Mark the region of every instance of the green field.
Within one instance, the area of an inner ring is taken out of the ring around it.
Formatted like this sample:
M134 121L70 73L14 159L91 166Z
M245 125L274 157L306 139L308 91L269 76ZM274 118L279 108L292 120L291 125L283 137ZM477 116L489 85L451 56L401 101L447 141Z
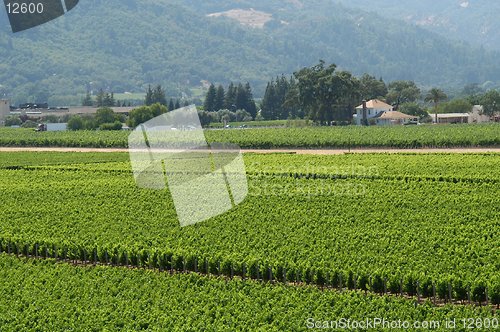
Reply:
M289 154L245 155L249 179L249 195L241 205L225 214L191 227L180 228L168 191L137 189L132 176L127 154L31 153L2 153L0 160L0 251L53 256L81 260L96 260L106 263L209 272L215 274L238 275L256 279L303 282L342 288L365 289L380 293L387 291L433 296L433 284L437 297L443 299L465 300L469 291L472 299L500 303L500 154L384 155L305 156Z
M206 130L206 136L209 142L230 142L238 145L242 148L259 148L263 149L278 148L334 148L385 147L390 148L453 147L500 147L500 124L487 124L485 125L413 126L381 127L359 127L355 126L343 127L272 128L267 128L224 130ZM38 133L31 130L11 129L0 129L0 146L45 146L88 147L127 147L127 138L130 133L125 131L111 132L48 132Z
M359 321L378 318L393 321L403 320L409 323L431 321L440 322L442 327L445 321L456 319L458 328L462 324L461 319L472 318L485 324L498 324L497 320L488 309L454 306L435 307L428 303L418 306L414 306L414 301L393 297L384 297L356 292L323 291L314 287L299 287L244 281L238 278L228 281L221 278L202 276L195 274L171 274L155 271L105 267L76 267L66 264L58 264L52 260L42 261L28 260L0 255L0 325L3 331L108 331L114 330L189 331L306 331L311 318L319 322L339 320L343 318ZM381 327L371 331L382 331Z

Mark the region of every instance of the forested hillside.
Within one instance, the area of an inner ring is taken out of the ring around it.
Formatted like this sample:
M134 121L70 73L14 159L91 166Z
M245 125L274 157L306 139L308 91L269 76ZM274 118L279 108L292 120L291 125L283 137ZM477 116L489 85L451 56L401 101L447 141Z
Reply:
M313 65L321 59L357 74L368 72L387 81L399 79L414 80L421 85L428 86L433 85L461 87L468 83L500 82L500 67L497 54L447 40L425 30L397 20L385 18L359 10L351 10L326 0L316 0L301 3L297 1L216 1L82 0L78 6L62 18L28 31L12 35L4 10L0 12L0 97L11 97L14 102L38 101L56 104L65 101L59 97L82 94L88 89L96 91L101 88L116 92L143 92L149 83L166 86L168 95L177 95L181 92L189 93L189 87L199 86L201 79L223 84L250 81L257 97L262 96L267 82L278 74L289 74L303 67ZM262 28L250 28L232 18L208 15L234 9L250 11L250 7L270 17Z
M375 12L387 18L402 19L408 22L422 27L430 31L436 32L446 37L458 40L464 40L475 46L482 46L486 49L493 49L500 50L500 35L498 32L500 28L500 22L498 19L500 12L500 2L496 1L443 0L438 1L430 0L421 0L417 1L409 0L379 0L375 1L367 0L340 0L339 2L349 6L361 8L361 9Z

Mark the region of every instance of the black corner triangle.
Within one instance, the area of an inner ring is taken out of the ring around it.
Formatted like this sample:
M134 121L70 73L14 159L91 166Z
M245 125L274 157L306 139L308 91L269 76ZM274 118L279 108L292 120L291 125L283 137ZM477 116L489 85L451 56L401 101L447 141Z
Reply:
M68 11L72 9L78 4L79 0L65 0L66 7L67 11Z

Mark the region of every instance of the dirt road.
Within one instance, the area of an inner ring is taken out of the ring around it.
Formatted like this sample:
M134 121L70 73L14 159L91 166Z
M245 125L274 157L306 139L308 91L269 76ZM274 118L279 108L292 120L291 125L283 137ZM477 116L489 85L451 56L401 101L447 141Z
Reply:
M500 148L459 148L443 149L439 148L433 149L428 148L420 149L401 149L378 148L374 149L352 149L350 152L346 149L272 149L268 150L250 149L243 149L243 153L291 153L307 155L340 155L348 153L492 153L490 152L500 153ZM0 147L0 152L83 152L108 152L128 152L128 150L123 148L70 148L48 147Z

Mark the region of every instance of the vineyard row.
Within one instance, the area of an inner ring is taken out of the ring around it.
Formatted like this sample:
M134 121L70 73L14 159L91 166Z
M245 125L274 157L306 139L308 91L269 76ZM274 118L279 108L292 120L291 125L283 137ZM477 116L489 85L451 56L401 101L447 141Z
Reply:
M210 275L223 276L229 278L240 277L244 280L249 279L266 282L293 283L300 283L341 290L345 289L352 290L370 291L379 295L390 294L405 295L418 298L418 303L423 298L431 299L436 304L438 300L447 303L461 302L474 303L481 305L496 305L500 310L500 284L478 282L471 284L464 283L460 280L427 278L422 280L418 280L412 277L398 278L400 277L375 274L368 275L356 273L352 271L332 271L289 269L285 266L272 266L262 265L257 261L251 264L232 262L228 260L212 259L193 256L187 256L144 250L137 252L115 249L111 251L96 248L89 250L83 247L60 247L54 244L45 243L29 245L0 238L0 253L5 253L12 255L44 259L52 258L62 261L71 261L83 264L106 264L104 265L155 269L162 271L192 272Z

